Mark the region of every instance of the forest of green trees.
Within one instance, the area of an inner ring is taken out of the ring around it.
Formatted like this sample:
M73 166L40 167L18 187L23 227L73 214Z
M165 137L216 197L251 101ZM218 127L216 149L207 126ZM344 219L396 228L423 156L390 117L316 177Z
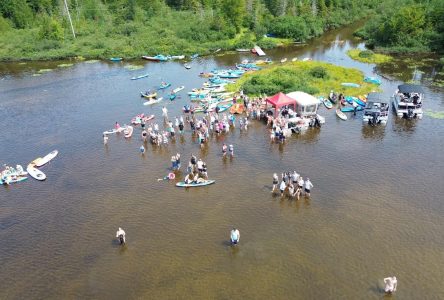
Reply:
M396 10L395 0L386 0L381 4L381 0L66 0L71 15L76 37L72 34L64 0L0 0L0 60L35 59L50 59L79 56L104 58L112 56L121 56L127 58L137 57L141 55L207 53L220 48L226 50L238 48L249 48L255 43L265 48L273 48L280 39L263 38L266 33L292 41L303 41L322 34L326 30L344 25L366 17L369 24L358 33L376 47L395 46L400 43L404 46L416 45L429 41L421 50L437 50L432 44L442 39L442 11L432 9L433 17L430 13L433 6L442 6L443 0L429 0L427 5L405 0L406 9ZM412 16L407 27L401 20L420 7L423 14L416 18ZM403 38L402 34L411 35L412 31L416 35L410 39ZM421 27L414 32L409 26L414 28L418 23ZM396 26L401 26L403 30L397 30ZM391 21L393 15L398 21ZM378 24L385 24L381 30ZM396 40L389 35L396 35ZM416 36L422 39L417 41Z

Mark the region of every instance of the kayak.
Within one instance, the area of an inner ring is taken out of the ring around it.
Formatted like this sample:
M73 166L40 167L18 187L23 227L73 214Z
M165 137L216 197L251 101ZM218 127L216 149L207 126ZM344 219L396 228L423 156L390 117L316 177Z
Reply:
M168 60L168 57L158 54L160 55L152 56L142 56L142 58L147 60L154 61L164 62Z
M184 64L184 67L187 69L191 69L191 65L187 64Z
M146 93L141 92L141 97L142 97L149 99L154 98L157 96L157 93L146 94Z
M365 96L361 95L359 95L358 98L359 99L364 102L367 102L367 98Z
M371 77L369 76L364 78L364 82L370 83L378 85L379 85L383 82L381 80L375 77Z
M169 98L171 101L175 100L176 96L177 95L173 93L173 94L170 95Z
M358 98L354 97L353 100L354 101L359 105L363 107L365 107L365 102L364 102Z
M19 176L21 177L7 177L7 180L2 180L4 179L0 178L0 184L3 184L8 185L12 183L15 183L27 180L27 177L23 176Z
M341 112L352 112L354 111L354 107L343 107L342 109L341 107ZM357 106L357 111L362 111L363 109L363 107L361 106Z
M345 121L346 119L347 121L347 117L341 110L337 109L336 110L336 114L340 119Z
M117 62L123 61L122 60L122 58L120 57L114 57L110 58L110 61Z
M161 85L163 84L161 84L158 89L160 90L165 89L171 86L171 83L167 83L165 84Z
M184 59L185 57L185 55L177 55L175 56L171 56L171 59L180 60Z
M185 88L184 86L181 86L177 88L172 90L172 93L175 94L179 92Z
M149 76L149 74L143 74L145 75L141 75L136 77L132 77L131 80L136 80L144 78Z
M321 97L320 99L326 108L331 109L333 106L330 100L329 100L325 98Z
M44 165L50 161L58 155L58 151L56 150L54 150L42 158L39 158L33 161L34 164L38 167L40 167Z
M154 98L153 100L153 98L148 101L147 101L142 105L148 106L146 105L151 105L159 102L163 100L163 98L161 97L157 99Z
M349 87L353 87L357 88L361 86L360 85L356 83L341 83L342 86Z
M30 176L37 180L41 181L46 179L46 175L44 173L37 169L33 163L30 163L27 167L27 171Z
M196 187L209 185L215 183L215 180L205 180L204 182L198 183L192 183L186 184L186 183L182 181L177 183L176 184L177 187Z
M287 58L282 58L284 59L280 59L282 60L279 62L284 63L287 61Z
M219 108L219 112L223 112L230 108L232 106L231 102L230 104L226 104L218 105L217 107Z
M134 128L131 126L129 126L124 130L125 138L130 138L132 136Z

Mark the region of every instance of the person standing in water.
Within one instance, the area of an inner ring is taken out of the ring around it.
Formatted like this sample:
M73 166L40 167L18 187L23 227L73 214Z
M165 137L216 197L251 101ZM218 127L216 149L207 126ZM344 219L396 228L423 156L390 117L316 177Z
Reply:
M309 178L307 178L304 184L305 190L305 195L308 197L310 197L310 193L312 187L313 189L313 184L311 182Z
M181 157L179 153L177 153L176 156L176 170L179 170L181 167L181 162L180 157Z
M284 192L286 188L286 184L284 180L282 180L280 186L280 194L282 198L284 196Z
M229 146L229 148L230 156L233 157L234 157L234 147L231 143Z
M277 187L279 180L278 176L275 172L273 175L273 187L271 193L274 193L277 188Z
M386 289L384 289L386 293L390 293L390 294L395 292L397 287L397 280L395 276L391 277L384 278L385 288Z
M222 149L223 157L226 157L227 151L227 145L225 144L223 144Z
M163 105L162 112L162 116L166 119L168 119L168 111L166 107L164 106Z
M119 238L120 244L123 245L126 243L125 235L126 235L124 230L123 229L119 227L117 232L116 233L116 238Z
M238 229L234 228L233 228L230 233L230 240L232 245L237 245L239 243L240 237L240 233Z
M302 189L304 185L304 181L302 176L300 176L297 183L298 185L296 193L296 194L298 201L302 192Z
M108 136L105 134L103 134L103 141L105 145L107 144L108 140Z

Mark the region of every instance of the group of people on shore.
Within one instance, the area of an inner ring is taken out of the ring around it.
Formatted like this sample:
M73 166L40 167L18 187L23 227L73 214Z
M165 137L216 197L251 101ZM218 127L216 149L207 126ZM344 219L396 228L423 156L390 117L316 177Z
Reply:
M311 190L313 187L313 185L308 177L304 180L302 176L295 171L288 171L290 172L285 172L281 174L281 181L279 185L279 178L276 172L273 175L273 185L271 193L275 193L279 187L281 197L284 197L286 191L288 191L288 195L291 199L296 197L298 201L304 192L306 197L310 197Z

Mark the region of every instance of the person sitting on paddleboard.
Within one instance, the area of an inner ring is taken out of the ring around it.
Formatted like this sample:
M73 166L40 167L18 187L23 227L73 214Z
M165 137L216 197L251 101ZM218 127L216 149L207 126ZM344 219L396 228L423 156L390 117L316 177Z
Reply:
M116 238L120 238L119 239L121 245L125 244L126 241L125 236L125 231L121 228L119 227L118 231L116 233Z
M195 173L197 174L194 176L193 182L199 184L197 183L202 183L206 181L204 179L199 177L199 173Z
M230 240L232 245L237 245L239 243L240 237L240 233L238 229L234 228L233 228L230 233Z
M194 179L194 175L191 173L190 173L186 175L184 180L185 184L190 184L192 183Z

